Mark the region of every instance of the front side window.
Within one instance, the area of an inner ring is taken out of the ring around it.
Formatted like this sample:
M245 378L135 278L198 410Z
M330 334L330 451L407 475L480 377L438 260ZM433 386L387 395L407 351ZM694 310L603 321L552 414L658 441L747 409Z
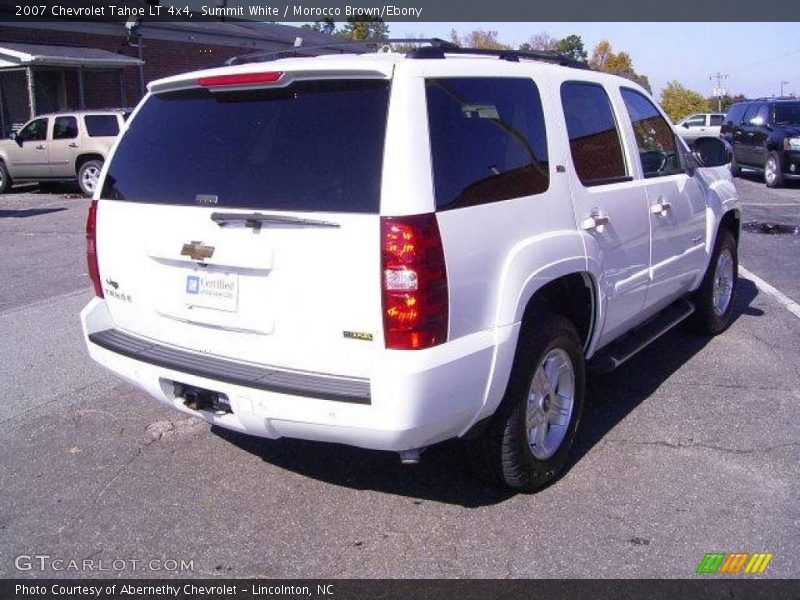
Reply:
M674 132L672 128L650 100L640 93L634 90L623 88L621 92L633 129L636 141L644 176L649 177L664 176L683 172Z
M727 125L734 126L739 126L744 119L744 115L748 107L748 104L734 104L729 110L725 117L725 121Z
M700 127L705 127L705 115L695 115L685 121L684 125L691 128Z
M549 187L549 174L544 117L539 92L533 80L517 78L440 78L426 80L426 93L436 204L438 210L465 207L543 193Z
M31 122L20 131L17 139L23 141L45 141L47 134L48 119L43 118L41 119L37 119Z
M53 139L73 139L78 137L78 127L77 118L70 116L64 117L57 117L54 122Z
M88 137L113 137L119 134L119 123L116 115L85 115L84 120Z
M581 182L587 186L603 184L628 179L619 133L608 95L601 86L593 83L575 82L567 82L561 86L561 96L566 122L572 159Z
M758 111L754 117L750 121L752 125L759 126L766 124L769 120L769 107L766 103L759 106Z

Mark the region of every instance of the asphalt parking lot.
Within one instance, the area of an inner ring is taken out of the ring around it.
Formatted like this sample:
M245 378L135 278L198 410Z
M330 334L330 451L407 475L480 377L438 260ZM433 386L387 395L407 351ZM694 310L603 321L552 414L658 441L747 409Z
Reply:
M66 191L43 193L32 187L0 197L0 378L4 409L0 415L0 577L85 576L90 572L17 571L16 556L42 554L67 560L192 560L190 572L149 571L133 568L93 574L128 577L160 575L293 577L691 577L706 551L775 553L764 577L800 577L800 319L744 275L738 292L736 321L728 332L715 339L698 338L681 329L671 333L617 371L592 382L579 450L566 475L537 495L510 495L476 486L455 442L429 449L418 466L402 467L396 455L293 440L264 441L217 430L166 410L91 362L84 348L77 314L91 297L84 256L84 221L88 201ZM800 303L800 235L745 232L740 246L742 267ZM800 186L768 191L756 176L736 180L744 203L744 220L800 226Z

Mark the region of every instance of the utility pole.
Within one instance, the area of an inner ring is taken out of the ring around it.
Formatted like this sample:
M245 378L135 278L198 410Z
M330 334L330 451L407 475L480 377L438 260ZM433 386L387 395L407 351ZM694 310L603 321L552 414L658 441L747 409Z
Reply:
M718 71L716 74L712 74L709 79L716 82L714 90L714 94L718 99L718 112L722 112L722 98L725 94L725 91L722 87L722 81L728 78L728 74L723 74Z
M787 81L781 81L780 84L780 97L784 97L784 85L788 85L790 83Z

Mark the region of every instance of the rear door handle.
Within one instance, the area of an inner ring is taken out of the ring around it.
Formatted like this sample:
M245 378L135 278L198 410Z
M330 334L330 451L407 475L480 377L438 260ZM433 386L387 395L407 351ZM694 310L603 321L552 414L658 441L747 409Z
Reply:
M671 202L661 199L655 204L650 207L651 213L661 216L666 216L669 211L671 210L672 206Z
M590 230L595 229L599 232L602 233L604 226L609 224L610 220L609 216L602 212L600 208L596 207L592 209L589 217L585 219L581 222L581 228L584 230Z
M73 142L67 145L71 148L77 148L78 146L78 144Z

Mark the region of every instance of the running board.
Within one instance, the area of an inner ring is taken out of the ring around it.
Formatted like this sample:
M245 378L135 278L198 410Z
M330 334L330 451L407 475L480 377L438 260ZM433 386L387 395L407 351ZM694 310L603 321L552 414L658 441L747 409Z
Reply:
M606 373L615 369L646 347L692 315L696 311L693 303L686 299L682 299L665 308L650 319L630 332L604 348L589 361L588 366L591 372L598 373Z

